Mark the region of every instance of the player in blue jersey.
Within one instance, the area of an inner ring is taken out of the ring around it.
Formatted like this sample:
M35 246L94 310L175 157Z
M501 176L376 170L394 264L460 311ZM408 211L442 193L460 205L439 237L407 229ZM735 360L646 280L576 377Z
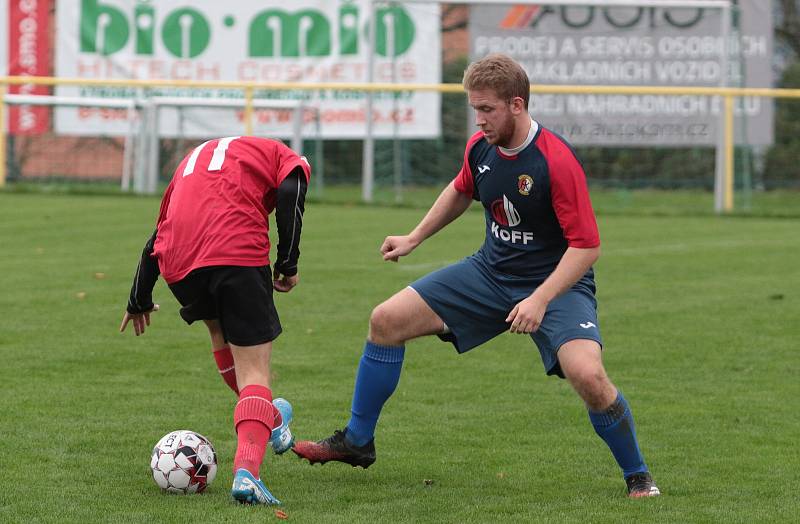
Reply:
M338 461L366 468L375 461L374 431L383 406L394 391L399 380L407 340L430 334L452 343L461 354L506 331L531 337L538 347L547 374L566 378L586 404L594 430L607 444L623 472L631 498L660 495L639 449L630 408L622 393L608 379L601 360L601 340L596 310L593 265L600 253L599 235L583 169L570 146L561 138L538 124L528 115L529 81L526 73L515 61L503 55L491 55L468 66L463 83L479 129L468 141L462 168L454 180L446 187L421 222L408 235L387 237L381 247L384 260L395 261L413 251L418 245L465 212L473 200L479 200L485 209L486 238L479 251L463 260L421 278L376 307L372 312L368 336L357 374L350 419L345 429L317 442L297 442L294 452L312 463Z

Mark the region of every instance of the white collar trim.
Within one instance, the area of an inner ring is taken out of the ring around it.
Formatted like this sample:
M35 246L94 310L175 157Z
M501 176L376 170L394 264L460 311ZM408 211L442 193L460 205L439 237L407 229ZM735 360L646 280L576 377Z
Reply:
M535 120L531 119L531 125L529 129L528 134L526 138L522 144L516 147L512 148L506 148L499 146L498 147L501 152L502 153L507 156L512 156L517 154L526 148L533 140L537 133L539 128L539 124Z

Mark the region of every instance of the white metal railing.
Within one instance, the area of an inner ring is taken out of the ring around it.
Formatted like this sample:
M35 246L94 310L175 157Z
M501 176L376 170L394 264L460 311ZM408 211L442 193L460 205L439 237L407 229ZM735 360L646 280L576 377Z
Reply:
M129 99L112 99L96 97L73 97L42 95L30 95L8 94L3 99L6 104L13 105L28 106L32 105L78 107L95 107L119 109L126 109L126 119L129 123L129 127L124 139L123 162L121 181L121 189L127 190L131 177L133 148L136 123L135 113L137 109L135 100Z
M323 182L321 130L320 114L318 108L304 105L302 101L286 100L193 98L157 96L136 98L116 98L5 94L0 104L26 106L99 107L97 108L125 109L128 126L124 140L123 163L120 185L123 191L132 190L137 193L153 194L157 191L159 172L159 114L161 109L169 107L178 108L218 108L245 109L248 105L254 109L283 109L292 111L292 127L290 148L302 155L304 115L307 110L314 114L314 133L316 140L315 156L318 160L315 171L316 187L321 191ZM247 115L247 129L252 130L251 115Z

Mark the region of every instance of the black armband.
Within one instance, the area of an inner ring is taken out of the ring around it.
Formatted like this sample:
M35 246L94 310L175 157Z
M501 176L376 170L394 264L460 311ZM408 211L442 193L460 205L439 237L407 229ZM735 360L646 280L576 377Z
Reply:
M282 275L292 276L298 273L299 246L305 200L308 184L303 170L297 167L281 182L277 190L275 214L279 240L276 259L273 268Z
M135 274L127 307L128 314L139 314L153 309L154 305L152 299L152 291L160 272L157 261L152 255L157 231L154 231L152 235L147 242L142 252L141 258Z

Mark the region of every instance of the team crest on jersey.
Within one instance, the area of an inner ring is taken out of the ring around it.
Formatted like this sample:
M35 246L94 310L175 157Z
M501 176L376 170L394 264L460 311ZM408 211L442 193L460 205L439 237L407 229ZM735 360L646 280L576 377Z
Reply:
M526 174L518 176L518 189L519 193L525 196L529 195L533 187L533 178Z

